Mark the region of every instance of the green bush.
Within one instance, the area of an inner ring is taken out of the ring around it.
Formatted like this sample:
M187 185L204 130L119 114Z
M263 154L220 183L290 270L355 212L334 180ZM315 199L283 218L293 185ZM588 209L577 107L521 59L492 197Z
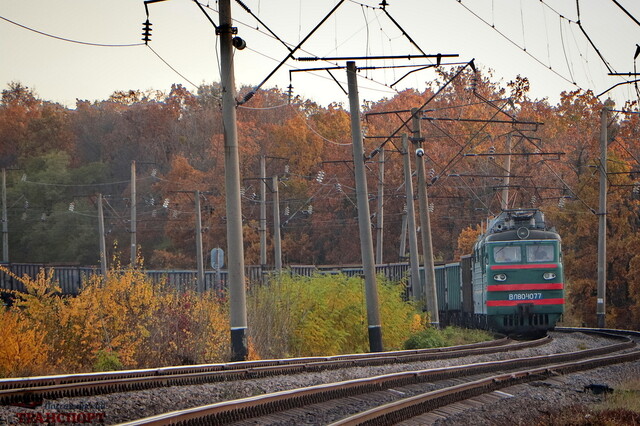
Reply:
M440 347L461 345L485 341L493 339L493 335L483 330L471 329L467 329L450 326L442 329L429 328L414 334L405 341L404 345L404 349L416 349Z
M96 355L96 360L94 364L94 371L112 371L119 370L123 369L123 365L119 358L118 353L108 350L100 350Z
M447 346L447 342L443 335L441 331L433 328L429 328L413 335L405 341L404 345L404 349L418 349L427 348L442 347Z

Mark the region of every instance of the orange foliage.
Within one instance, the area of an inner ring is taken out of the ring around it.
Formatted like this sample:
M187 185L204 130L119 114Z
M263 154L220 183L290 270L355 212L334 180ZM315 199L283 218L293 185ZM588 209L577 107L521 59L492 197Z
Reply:
M228 322L225 304L212 293L199 295L192 291L180 292L150 282L142 272L129 269L119 273L111 272L108 277L94 276L87 282L78 296L69 299L56 294L59 290L43 272L34 280L26 276L19 279L27 288L27 293L18 293L15 307L3 313L0 321L4 326L1 332L11 344L3 345L0 351L0 375L37 374L90 371L103 365L102 357L107 354L115 359L115 364L127 368L138 368L223 361L228 357Z
M593 320L597 217L589 210L597 207L597 165L601 102L590 91L563 92L557 105L528 98L529 80L519 75L506 84L496 84L490 70L464 71L432 100L433 96L458 69L438 70L437 78L420 90L408 89L386 99L364 103L363 126L367 155L380 146L384 136L409 132L411 125L402 127L410 109L427 103L425 115L445 120L421 120L430 201L435 206L431 218L436 258L447 260L469 252L478 230L468 227L499 211L501 178L505 171L506 136L511 133L511 179L510 208L535 206L541 208L563 237L568 295L568 316L573 315L578 323ZM196 96L181 86L172 86L170 93L123 91L102 102L79 101L76 110L67 110L38 99L31 90L14 82L2 94L0 116L0 157L11 167L18 158L59 148L80 164L98 160L115 180L128 181L131 159L153 162L159 178L151 180L139 179L138 244L153 268L195 268L194 189L202 190L203 251L226 246L226 226L223 129L219 104L220 85L201 86ZM289 99L280 89L260 89L247 104L238 105L238 143L242 184L248 193L242 198L246 263L258 263L259 239L256 230L259 209L256 197L259 155L278 157L267 160L267 176L280 175L283 179L280 188L284 263L358 263L360 259L352 159L349 113L340 105L321 106L300 98ZM610 186L608 258L609 266L608 314L613 322L623 324L629 314L640 324L640 293L637 282L639 236L638 197L631 194L631 186L638 176L628 174L640 157L640 115L611 115L609 151L616 174L609 175ZM405 203L403 166L398 137L385 143L384 262L398 262L403 207ZM46 324L44 312L72 327L84 317L94 322L91 301L55 302L40 299L31 316ZM135 364L137 349L132 336L115 339L84 329L87 350L77 353L78 363L87 366L97 347L108 348L103 342L119 345L122 358ZM370 208L375 215L378 156L367 159ZM13 225L10 237L22 242L26 233L50 232L51 222L34 227ZM114 210L127 211L130 187L112 198ZM14 251L13 260L32 262L35 250L20 243L23 252ZM109 239L129 239L129 228L116 221ZM62 196L49 199L58 212L66 211L71 200ZM268 190L268 245L272 245L272 212ZM18 225L21 212L17 207L8 221ZM55 311L73 306L75 313L62 316ZM545 125L510 124L511 118ZM22 205L19 190L8 205ZM562 152L561 156L537 156L541 153ZM326 174L323 183L315 178L321 170ZM565 208L555 207L560 199L568 202ZM160 207L163 199L170 199L167 208ZM116 204L116 196L122 195L120 210ZM302 213L313 204L313 214ZM141 164L139 174L149 171ZM38 197L28 196L34 206ZM67 339L66 330L56 331Z
M0 315L0 358L0 377L38 375L47 371L47 364L49 360L51 349L49 345L45 343L45 333L17 311L3 311Z
M482 228L481 225L477 225L474 227L470 226L462 230L458 238L458 242L457 247L455 254L455 258L459 258L461 256L471 254L473 250L473 247L477 239L482 232Z

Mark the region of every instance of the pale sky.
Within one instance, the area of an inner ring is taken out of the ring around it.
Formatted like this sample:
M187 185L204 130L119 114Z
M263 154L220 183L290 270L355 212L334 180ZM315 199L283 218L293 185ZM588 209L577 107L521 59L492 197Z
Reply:
M152 34L150 47L185 78L177 74L144 45L128 47L102 47L78 44L53 38L27 30L7 20L53 36L89 43L113 45L141 43L142 24L146 18L144 2L137 0L0 0L0 83L4 90L10 81L17 81L35 90L41 98L74 107L76 100L104 100L116 90L153 89L167 92L173 83L180 83L195 93L195 85L220 81L216 39L212 25L192 0L169 0L149 5ZM562 90L591 89L597 94L622 81L620 77L607 76L608 71L576 23L578 17L575 0L392 0L388 0L387 11L426 54L459 54L454 62L466 62L474 58L480 67L494 69L494 79L504 85L519 74L530 78L533 98L548 98L555 105ZM419 53L378 6L381 0L346 0L295 56L415 55ZM640 39L640 26L612 0L580 0L580 23L615 72L634 72L633 56ZM255 85L262 81L288 53L284 46L272 38L263 27L232 0L234 17L241 37L247 42L247 49L235 52L236 80L238 84ZM338 0L243 0L246 5L284 41L296 45L337 4ZM347 97L326 72L293 74L294 93L325 105L331 102L347 103ZM394 91L388 87L403 75L408 69L386 69L365 73L376 82L360 79L360 100L375 100L393 96ZM287 89L290 69L330 66L325 62L304 62L289 60L264 86ZM424 91L426 81L434 79L434 71L426 70L411 74L396 86L399 90L410 86ZM633 85L624 85L608 93L620 107L626 100L638 99ZM636 0L617 0L636 20L640 20L640 3ZM368 62L358 60L357 65L385 66L407 64L406 60L380 60ZM214 21L218 22L216 0L200 0ZM345 70L337 70L334 75L346 86ZM494 26L495 30L468 11L465 6ZM427 64L426 60L416 59L410 63ZM497 30L513 41L506 40Z

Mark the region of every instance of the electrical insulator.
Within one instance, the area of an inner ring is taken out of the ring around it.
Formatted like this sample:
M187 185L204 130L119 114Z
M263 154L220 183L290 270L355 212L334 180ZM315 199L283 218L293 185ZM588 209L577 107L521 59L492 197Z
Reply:
M257 200L258 197L256 193L254 191L251 196L252 201L253 200Z
M290 84L287 89L288 103L291 103L292 95L293 91L293 87L291 83Z
M24 208L25 210L29 208L29 201L27 200L25 200L24 204Z
M430 203L428 207L429 212L432 213L434 212L434 207L435 209L434 203Z
M46 219L47 218L46 213L43 212L41 215L41 216L40 220L44 222Z
M157 216L157 210L155 209L153 210L152 210L151 214L152 218L158 217Z
M640 182L635 182L632 190L633 194L640 194Z
M559 200L558 205L558 207L562 209L563 208L565 207L565 197L561 197Z
M531 198L531 205L534 206L535 206L537 202L537 198L534 194Z
M25 174L24 173L21 177L21 181L25 182L27 179L27 175Z
M322 170L320 170L317 175L316 177L316 181L319 183L322 183L324 179L325 175L325 172Z
M169 205L169 199L167 198L165 198L163 202L163 208L167 209Z
M477 74L474 74L471 81L470 86L471 91L474 91L474 93L477 89L478 79L476 75Z
M287 163L284 167L284 173L287 174L288 174L290 169L288 164Z
M25 212L23 212L21 216L21 218L24 222L27 218L27 213Z
M490 155L489 159L492 160L493 160L496 158L492 155L495 154L495 146L491 146L489 149L489 153Z
M158 176L157 175L157 169L155 168L153 168L151 172L151 176L154 177Z
M74 212L75 208L75 202L71 202L68 208L68 209L70 212Z
M287 216L291 215L290 214L290 207L288 206L286 206L284 211L284 215Z
M435 176L435 169L431 168L429 171L429 176L430 178L434 178Z
M339 192L343 192L342 186L341 183L337 183L335 186L336 188Z
M152 24L150 23L148 19L143 23L143 31L142 33L143 37L142 39L147 45L150 40L151 34L151 28Z
M310 216L313 212L313 208L312 205L309 205L307 209L307 212Z
M149 200L149 204L150 206L154 206L155 205L155 201L154 197L151 197Z
M245 187L241 187L240 189L240 193L242 197L244 197L246 193L246 189Z

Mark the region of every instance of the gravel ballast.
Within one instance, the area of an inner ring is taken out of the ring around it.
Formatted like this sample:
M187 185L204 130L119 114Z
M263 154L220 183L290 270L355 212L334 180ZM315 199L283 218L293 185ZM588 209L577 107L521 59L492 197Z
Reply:
M554 340L549 344L534 348L496 354L395 365L351 368L331 371L264 378L244 381L216 383L190 386L160 388L141 391L77 398L64 398L44 402L43 406L32 408L9 406L0 406L0 424L19 424L21 420L36 419L54 418L51 413L79 412L102 413L105 424L115 424L167 412L228 400L320 384L403 371L418 370L520 357L526 357L582 350L612 344L612 340L581 333L554 333ZM626 363L562 377L561 383L555 380L544 381L515 387L504 392L513 393L514 397L500 400L441 420L439 425L531 424L532 419L546 415L557 407L567 407L577 404L593 404L601 401L603 396L584 389L591 384L605 384L613 388L631 378L640 378L640 363Z

